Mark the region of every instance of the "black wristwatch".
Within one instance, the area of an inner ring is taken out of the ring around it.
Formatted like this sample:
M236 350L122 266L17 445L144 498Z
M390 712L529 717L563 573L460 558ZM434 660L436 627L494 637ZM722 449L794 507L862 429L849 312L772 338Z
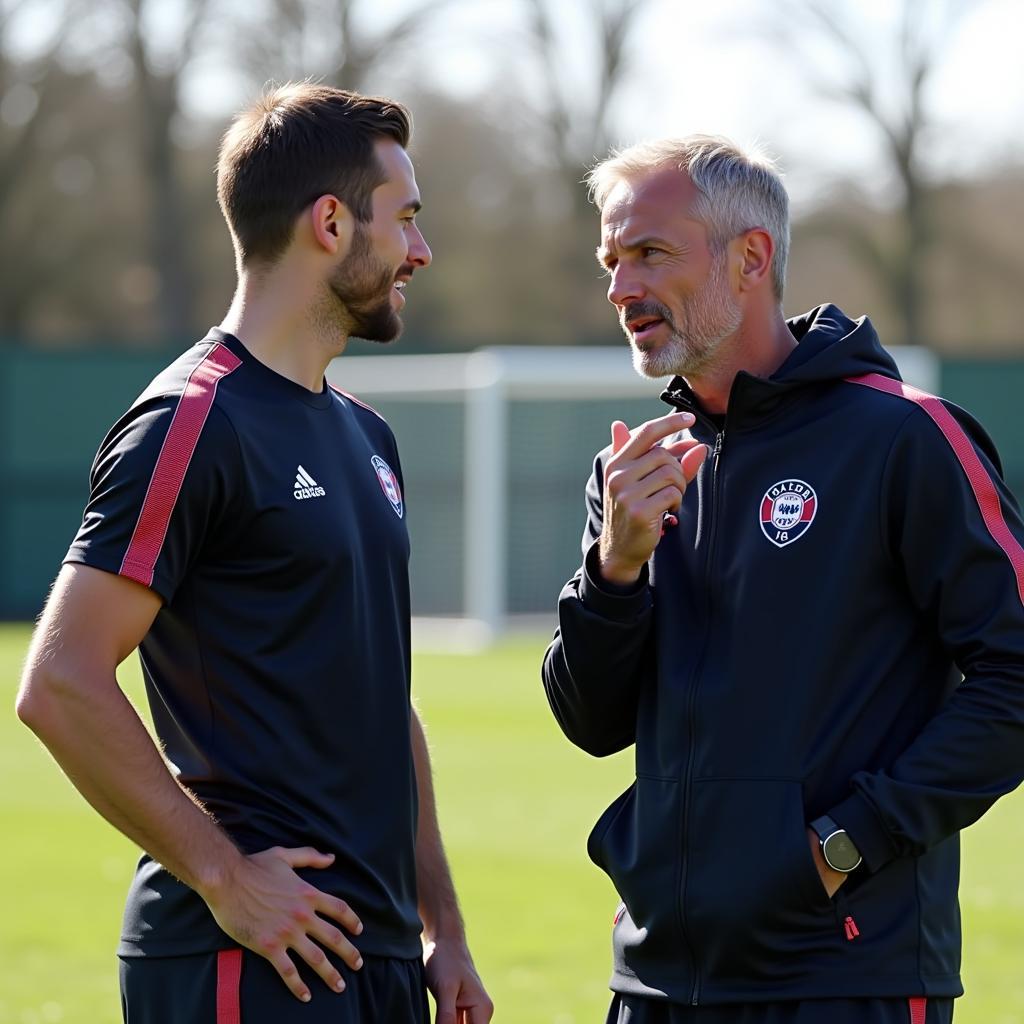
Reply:
M833 870L848 874L857 868L863 862L860 852L845 830L841 829L833 819L826 815L811 822L809 827L818 835L824 860Z

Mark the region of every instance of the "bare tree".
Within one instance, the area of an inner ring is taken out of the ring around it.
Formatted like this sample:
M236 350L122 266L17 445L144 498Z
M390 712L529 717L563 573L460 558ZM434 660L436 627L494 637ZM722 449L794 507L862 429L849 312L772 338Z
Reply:
M26 184L41 176L41 129L59 102L61 79L58 57L74 18L74 0L53 11L53 29L42 49L27 60L14 60L8 44L9 27L29 8L29 0L14 0L0 5L0 164L0 194L5 200L0 206L0 237L10 258L5 260L5 272L0 277L0 322L9 336L24 332L27 313L40 290L46 287L46 282L32 271L31 259L13 259L14 252L23 254L28 250L31 219L24 216L26 204L31 201L22 191Z
M580 7L557 6L560 17L578 14L579 27L572 33L555 20L555 0L523 0L532 49L538 63L542 97L538 115L565 200L564 223L552 226L555 245L560 247L563 303L562 316L573 325L573 340L584 343L617 337L609 330L610 320L592 255L597 236L597 220L582 181L587 168L607 153L613 138L611 107L629 69L628 40L649 0L589 0ZM584 66L570 69L565 54L584 51L588 56Z
M272 0L256 21L248 21L244 28L242 61L252 76L261 80L269 78L284 80L312 76L341 88L359 91L367 89L371 74L380 68L385 57L393 57L425 30L433 19L457 0L421 0L396 19L383 23L376 19L372 30L363 24L370 18L360 18L360 9L369 10L369 4L355 0Z
M572 189L576 211L587 211L586 194L578 185L586 168L596 157L605 156L611 141L610 107L627 70L627 48L629 34L649 0L595 0L590 9L595 58L593 62L593 82L583 95L566 80L564 74L566 44L555 27L550 0L525 0L530 30L543 81L545 106L542 112L550 146L565 181Z
M127 21L124 45L133 67L138 116L138 136L144 173L150 189L149 217L151 260L161 279L157 297L159 329L165 338L180 339L195 331L193 279L186 240L185 196L172 130L179 112L182 79L196 52L198 39L209 11L209 0L186 0L183 28L177 45L171 53L162 49L159 60L155 57L152 32L148 31L147 19L158 0L126 0Z
M964 0L954 0L935 18L936 5L925 0L900 0L895 45L895 94L886 95L881 84L886 47L870 36L849 6L829 0L784 0L774 14L768 33L789 51L800 50L806 58L797 62L820 97L860 113L877 133L900 192L898 237L893 241L883 241L860 220L834 217L821 223L845 238L853 254L874 279L901 326L905 343L927 340L926 303L927 260L935 240L934 219L930 207L931 185L922 162L922 145L933 125L925 99L928 85L957 22L968 9ZM803 31L797 35L786 29L798 24Z

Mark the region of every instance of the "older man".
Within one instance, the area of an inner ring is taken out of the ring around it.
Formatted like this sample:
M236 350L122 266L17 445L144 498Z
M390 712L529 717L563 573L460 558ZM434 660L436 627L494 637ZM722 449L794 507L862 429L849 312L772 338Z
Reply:
M789 234L787 194L773 165L719 138L695 137L634 146L597 166L590 179L601 218L600 262L641 375L677 375L663 397L677 411L632 431L616 421L588 486L582 567L560 594L558 631L544 659L543 678L551 708L570 741L599 757L636 744L636 781L605 812L589 837L589 854L612 878L623 901L615 916L612 1024L897 1024L949 1021L959 993L958 833L1021 781L1024 768L1024 531L991 442L969 414L905 384L867 319L853 320L830 304L788 321L781 311Z

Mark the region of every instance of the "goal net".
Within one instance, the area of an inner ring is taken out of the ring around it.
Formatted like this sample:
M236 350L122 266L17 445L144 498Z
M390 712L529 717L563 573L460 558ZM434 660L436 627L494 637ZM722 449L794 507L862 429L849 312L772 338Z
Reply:
M608 443L610 422L619 418L631 426L669 411L659 398L664 382L642 379L633 371L628 348L578 348L492 347L466 354L349 356L333 361L327 374L331 383L374 406L387 420L398 438L412 547L411 578L414 631L419 646L482 646L513 628L547 630L554 627L556 598L563 583L578 568L584 515L583 490L595 453ZM939 364L927 349L892 349L905 380L933 393L938 387Z

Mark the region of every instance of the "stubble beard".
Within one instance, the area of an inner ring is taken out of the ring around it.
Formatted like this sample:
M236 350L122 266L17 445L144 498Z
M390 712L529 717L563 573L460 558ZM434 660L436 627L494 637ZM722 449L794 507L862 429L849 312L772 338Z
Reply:
M641 376L658 379L675 375L686 377L698 376L713 364L722 342L736 332L742 323L742 312L732 296L728 283L726 254L715 255L708 278L694 294L682 302L682 322L677 324L669 310L659 303L643 304L642 312L664 318L670 330L670 339L651 351L643 351L631 342L634 369ZM636 305L628 310L635 315L638 311Z
M391 304L391 291L395 283L396 271L381 261L374 252L367 231L357 223L350 250L328 280L328 287L336 302L339 318L348 335L373 342L388 343L397 339L402 332L403 323Z

